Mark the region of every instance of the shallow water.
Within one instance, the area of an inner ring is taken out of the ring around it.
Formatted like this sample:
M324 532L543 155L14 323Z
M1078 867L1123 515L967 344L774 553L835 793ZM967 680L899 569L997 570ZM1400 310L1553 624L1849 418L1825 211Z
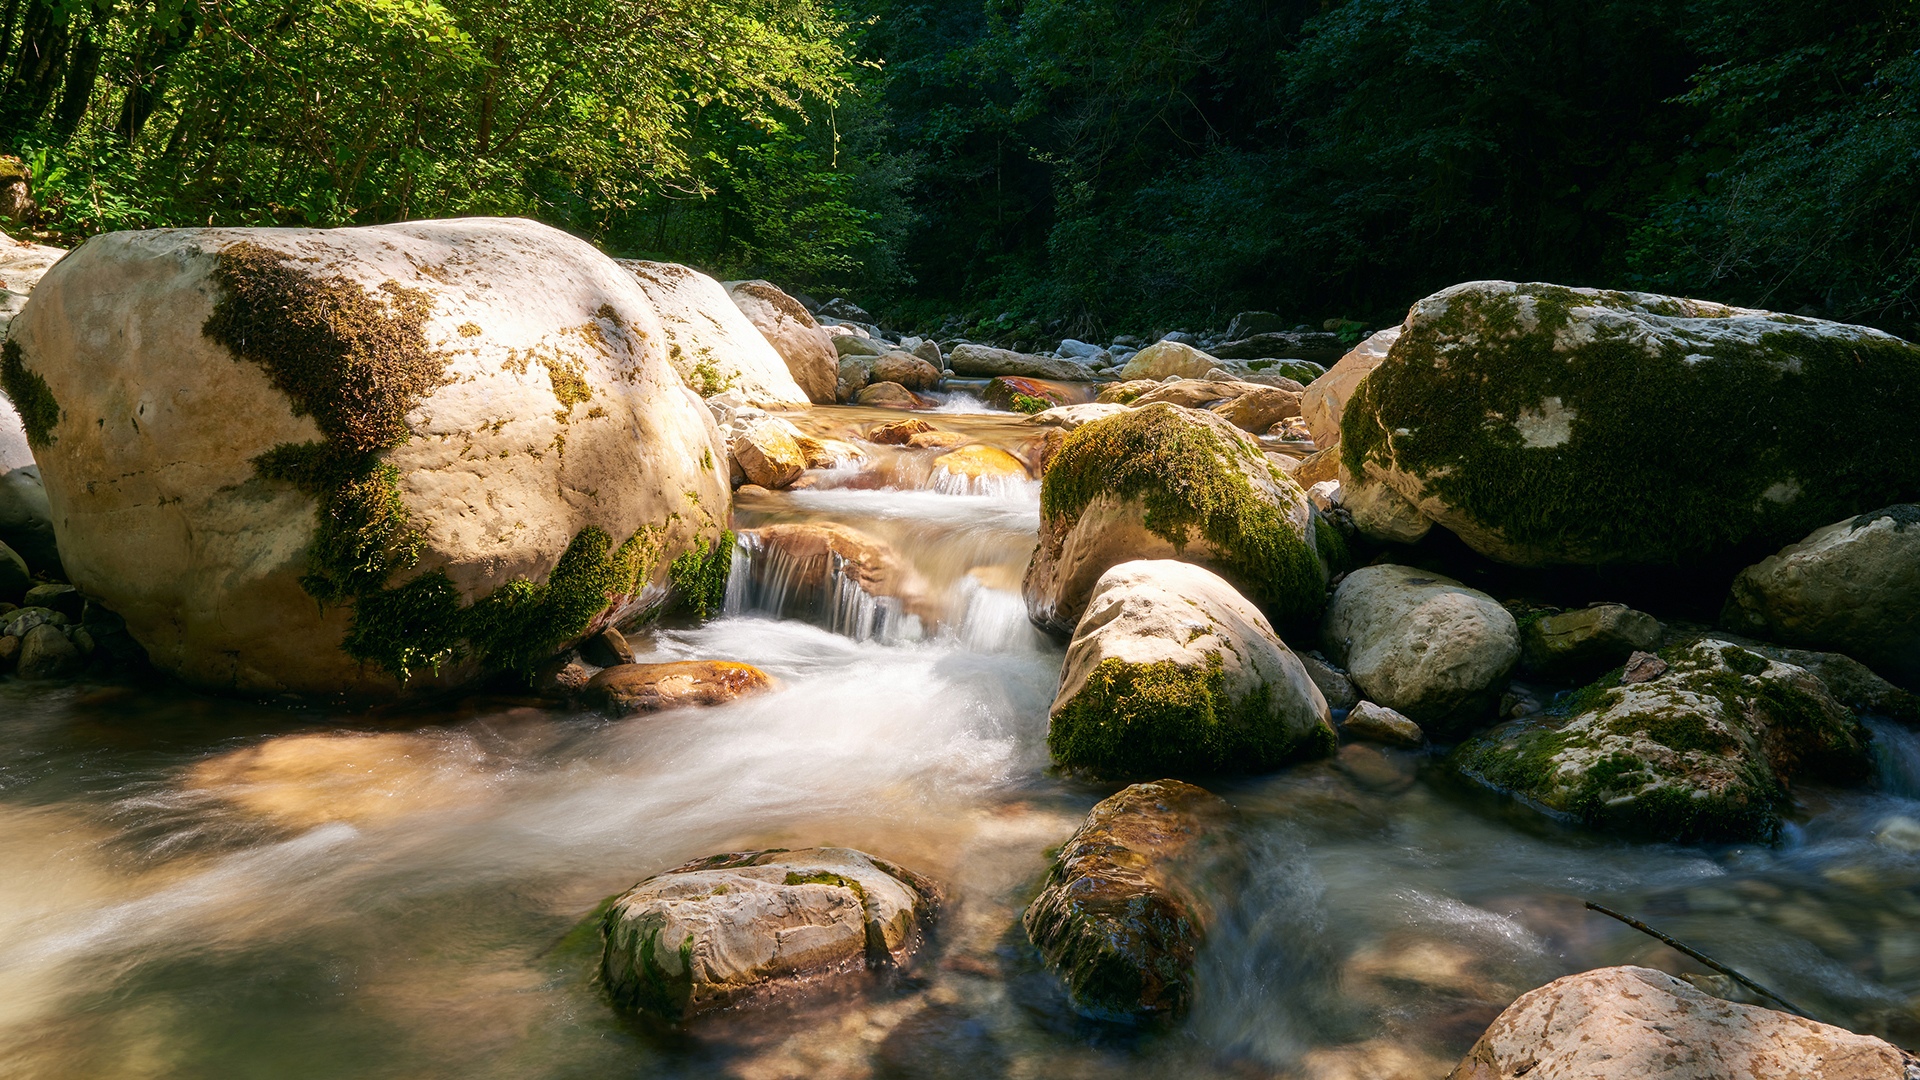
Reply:
M907 553L946 605L912 633L854 636L768 613L744 595L704 627L659 627L635 640L648 657L746 659L778 678L779 692L717 708L620 721L483 696L424 711L345 715L316 707L212 698L176 689L0 684L0 1076L542 1077L595 1076L1440 1077L1512 997L1560 974L1625 961L1701 973L1668 948L1581 907L1586 898L1628 911L1736 967L1822 1018L1920 1046L1920 857L1901 848L1899 818L1920 819L1920 738L1880 724L1882 782L1873 792L1803 792L1804 811L1782 845L1709 848L1618 843L1545 824L1456 784L1422 755L1351 747L1336 761L1208 784L1236 804L1243 862L1209 887L1214 929L1201 956L1193 1018L1172 1033L1138 1036L1075 1020L1017 926L1048 858L1094 802L1115 789L1049 774L1043 736L1061 651L1026 627L1015 590L1037 527L1037 487L1021 482L984 494L830 487L742 501L736 525L835 520L876 534ZM597 943L573 930L601 899L647 875L714 851L818 844L858 846L940 879L948 893L932 940L906 975L703 1019L683 1034L618 1018L592 986ZM1013 420L940 417L935 422L1020 436ZM856 410L817 410L823 424L867 422Z

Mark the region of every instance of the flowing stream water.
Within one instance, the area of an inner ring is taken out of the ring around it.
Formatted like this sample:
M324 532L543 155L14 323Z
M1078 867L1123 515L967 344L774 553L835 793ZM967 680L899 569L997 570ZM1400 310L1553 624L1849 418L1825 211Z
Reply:
M1870 792L1802 791L1803 810L1779 846L1696 847L1623 843L1551 825L1451 781L1436 758L1368 748L1267 776L1199 779L1236 805L1240 864L1205 887L1211 915L1191 1018L1170 1032L1135 1034L1076 1020L1018 926L1050 856L1096 801L1118 788L1051 773L1043 739L1063 652L1027 626L1016 588L1039 521L1036 483L957 484L930 471L928 452L891 450L802 491L742 498L735 527L790 521L840 522L888 540L916 564L936 602L923 618L846 597L801 619L765 554L741 547L725 614L701 626L659 625L634 637L642 658L748 660L779 679L779 691L720 707L617 720L499 696L359 714L148 687L0 683L0 1077L1046 1077L1441 1077L1512 998L1559 975L1617 962L1705 972L1657 942L1581 908L1587 898L1629 911L1752 976L1822 1019L1920 1046L1920 738L1876 724L1884 775ZM947 892L935 931L910 971L662 1029L616 1015L593 984L599 944L582 922L602 899L651 874L714 851L827 844L860 847L938 879ZM1034 431L1003 415L933 419L1018 451ZM811 421L820 434L845 434L883 414L820 408Z

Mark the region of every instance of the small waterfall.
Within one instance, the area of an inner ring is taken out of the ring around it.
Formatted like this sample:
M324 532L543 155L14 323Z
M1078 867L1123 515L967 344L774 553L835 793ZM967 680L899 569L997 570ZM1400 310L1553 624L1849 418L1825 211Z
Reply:
M906 612L899 598L871 596L846 570L848 561L829 550L823 573L814 558L797 558L788 552L767 546L751 534L743 534L736 545L723 611L728 616L759 614L810 621L857 641L878 641L884 644L921 640L926 630L918 615Z

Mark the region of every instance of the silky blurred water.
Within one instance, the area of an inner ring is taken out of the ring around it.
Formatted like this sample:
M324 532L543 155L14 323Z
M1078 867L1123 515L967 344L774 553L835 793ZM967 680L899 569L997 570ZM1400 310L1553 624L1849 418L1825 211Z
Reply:
M1270 776L1207 781L1237 807L1239 859L1205 887L1211 918L1191 1020L1171 1032L1139 1035L1077 1020L1026 943L1018 919L1048 860L1094 802L1115 789L1049 773L1043 737L1062 653L1028 626L1016 590L1037 530L1037 485L1021 482L984 494L831 486L742 500L737 528L784 521L840 521L884 539L909 556L943 603L913 634L861 639L741 601L707 625L657 627L634 640L644 659L712 658L751 661L779 680L779 691L725 706L616 721L512 699L477 697L424 710L345 714L309 705L220 699L176 689L0 683L0 1074L11 1077L1261 1077L1441 1077L1512 997L1561 974L1624 961L1702 973L1664 946L1581 908L1586 898L1624 909L1738 967L1824 1018L1916 1046L1920 966L1920 738L1878 723L1881 783L1865 792L1802 791L1803 808L1783 845L1710 848L1620 843L1558 827L1458 785L1420 754L1365 748ZM675 1034L616 1016L592 985L598 943L575 929L601 899L661 870L714 851L821 844L857 846L940 879L949 894L930 942L907 974L705 1018ZM1025 432L996 417L979 421L1012 449Z

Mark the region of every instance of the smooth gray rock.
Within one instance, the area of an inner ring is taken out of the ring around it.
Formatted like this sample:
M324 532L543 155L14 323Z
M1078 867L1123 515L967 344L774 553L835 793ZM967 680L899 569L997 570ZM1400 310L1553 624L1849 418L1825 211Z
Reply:
M1659 646L1664 629L1659 621L1650 615L1619 604L1597 604L1590 607L1550 614L1528 623L1522 631L1522 662L1527 669L1552 678L1589 678L1622 663L1636 651L1652 651Z
M32 628L22 637L17 668L18 675L25 679L68 677L78 672L83 662L82 654L69 639L64 629L50 623L43 623Z
M1348 575L1337 589L1328 608L1322 631L1323 646L1341 663L1368 698L1403 713L1442 738L1463 732L1493 718L1493 706L1520 653L1518 630L1512 615L1493 598L1444 576L1405 566L1380 565L1362 568Z
M1424 733L1420 726L1399 712L1369 701L1362 701L1353 707L1346 717L1343 728L1346 734L1357 740L1411 748L1419 748L1425 741Z
M1018 376L1059 381L1092 381L1095 375L1091 369L1075 361L1046 357L971 344L963 344L954 348L947 358L948 366L959 375L977 377Z

